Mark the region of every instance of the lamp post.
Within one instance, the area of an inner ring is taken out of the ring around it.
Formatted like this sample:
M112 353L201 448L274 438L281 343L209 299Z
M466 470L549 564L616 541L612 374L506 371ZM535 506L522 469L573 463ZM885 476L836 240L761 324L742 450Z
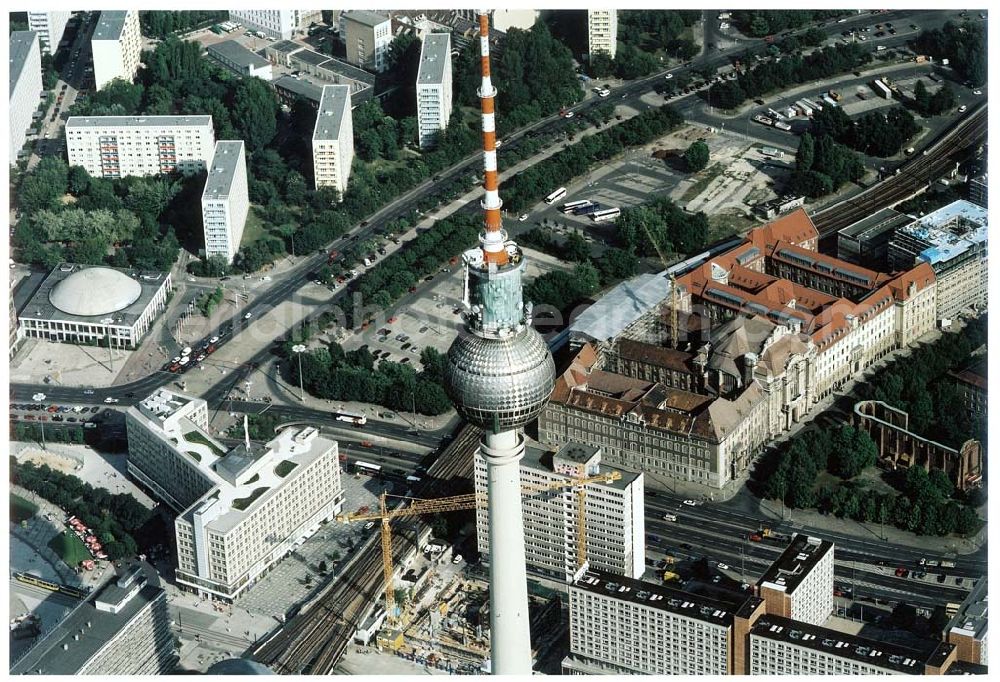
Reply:
M297 344L292 347L292 350L296 355L298 359L298 369L300 388L300 401L304 401L304 393L301 360L301 354L306 350L306 346L302 344Z

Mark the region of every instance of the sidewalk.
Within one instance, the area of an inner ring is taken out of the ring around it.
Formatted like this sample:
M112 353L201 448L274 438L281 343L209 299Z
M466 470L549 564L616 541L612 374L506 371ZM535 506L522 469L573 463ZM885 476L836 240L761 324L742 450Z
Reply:
M11 543L10 565L12 570L32 572L45 579L55 579L65 584L78 586L84 583L80 576L59 557L47 544L62 531L61 522L65 516L65 512L37 495L12 483L10 492L31 501L39 507L37 514L27 521L24 527L10 523L11 535L32 549L36 556L26 556L15 550L22 549L15 543ZM46 564L48 568L39 565L39 561Z

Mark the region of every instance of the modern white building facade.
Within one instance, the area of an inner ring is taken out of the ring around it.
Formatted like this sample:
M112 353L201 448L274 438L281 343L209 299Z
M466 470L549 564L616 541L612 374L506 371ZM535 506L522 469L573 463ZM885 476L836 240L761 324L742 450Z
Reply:
M347 61L351 64L381 73L388 67L388 49L392 40L391 23L387 15L364 10L342 12L340 20L343 27L342 34L345 38Z
M421 149L432 148L435 144L439 133L447 128L452 110L452 70L450 33L428 34L423 41L416 85L418 132L419 145Z
M336 189L342 199L347 187L354 156L354 149L350 86L346 85L328 85L323 88L312 139L315 188L332 187Z
M91 176L109 178L181 173L190 174L204 170L211 162L215 145L214 132L211 115L189 116L104 116L70 117L66 124L67 153L69 165L82 165Z
M249 208L248 184L244 141L218 141L202 197L202 212L206 257L217 256L224 258L230 263L239 248Z
M617 10L600 10L588 9L588 49L591 57L596 54L607 54L610 58L614 59L616 55L617 39Z
M31 125L33 115L39 107L42 88L41 57L38 34L33 31L16 31L10 34L9 43L9 63L10 67L9 96L10 139L9 156L9 165L14 165L26 140L27 132Z
M29 11L27 14L29 29L38 33L41 45L42 54L55 54L71 15L71 11L51 11L33 12Z
M520 464L526 560L529 572L562 581L571 581L578 570L578 528L579 499L575 486L553 488L551 485L618 470L621 475L619 480L606 483L593 483L586 486L585 511L586 560L594 569L632 578L641 578L645 570L643 474L629 472L602 465L600 448L570 442L555 453L528 445ZM480 553L485 562L490 552L487 509L480 507L477 511L477 534ZM476 493L485 495L487 491L487 469L485 460L477 450L474 461Z
M94 71L95 89L101 90L114 79L119 78L131 82L138 72L142 47L140 22L138 10L127 10L102 11L91 39Z
M787 617L798 622L821 626L832 614L834 607L833 591L834 583L834 545L828 541L796 533L786 549L761 577L757 584L759 596L765 600L767 613Z
M245 9L243 10L229 10L229 18L244 25L248 29L262 32L273 40L290 39L294 33L301 30L311 22L319 22L322 10L275 10Z
M246 590L273 565L342 510L343 500L337 442L323 438L315 427L286 429L264 446L248 441L227 451L207 430L207 404L203 400L161 389L130 409L126 416L129 444L129 471L175 509L183 509L175 521L175 539L178 559L177 582L198 594L231 601Z

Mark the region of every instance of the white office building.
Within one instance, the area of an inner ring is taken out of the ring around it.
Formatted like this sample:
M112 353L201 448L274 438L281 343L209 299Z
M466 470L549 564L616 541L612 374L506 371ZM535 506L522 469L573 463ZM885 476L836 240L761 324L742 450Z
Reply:
M33 12L29 11L27 14L29 29L38 33L41 45L42 54L55 54L72 13L68 11L49 11Z
M576 486L553 487L571 480L617 471L622 478L606 483L592 483L586 486L584 500L586 547L586 559L590 567L611 574L641 579L645 569L643 473L633 473L602 465L600 448L569 442L555 452L528 445L520 465L522 500L527 568L531 573L563 582L571 581L578 570L578 537L579 498ZM487 509L477 508L477 525L479 550L485 562L490 554ZM474 459L476 492L485 495L487 490L487 470L484 458L477 452Z
M364 10L356 10L342 13L340 19L343 28L342 32L346 45L347 63L379 72L384 71L388 65L388 49L393 38L390 19L386 15Z
M344 85L328 85L323 88L312 139L315 185L317 189L324 187L333 187L339 192L341 199L346 191L354 156L354 150L350 86Z
M178 561L177 583L203 596L232 601L255 583L269 568L340 512L344 500L337 443L321 436L315 427L287 428L265 445L247 441L227 451L207 430L208 410L206 401L161 389L127 411L126 420L129 448L128 471L179 513L175 521L175 538Z
M439 132L447 129L452 109L452 71L450 34L428 34L423 41L416 85L416 92L419 145L421 149L433 148Z
M69 165L82 165L91 176L109 178L179 173L186 174L196 173L208 167L214 152L215 142L212 118L208 115L187 116L106 116L70 117L66 124L67 155Z
M249 208L248 185L244 141L219 141L216 145L214 155L202 196L202 211L206 257L220 256L230 263L239 248Z
M242 10L228 10L230 21L240 22L244 27L254 31L260 31L273 40L290 39L294 33L303 31L310 22L319 22L321 17L321 10L275 10L246 9Z
M617 11L613 9L609 10L600 10L588 9L588 49L591 56L602 53L614 59L616 55L617 41Z
M665 586L661 583L644 582L598 571L587 571L569 585L570 653L562 662L562 674L726 675L731 674L746 674L742 652L746 635L755 620L763 614L763 602L755 596L730 593L714 598Z
M9 43L10 78L9 83L9 129L10 133L9 164L14 165L26 141L27 131L31 126L33 115L39 108L42 89L41 59L38 34L32 31L16 31L10 34Z
M91 39L95 85L95 90L100 90L116 78L132 82L138 72L142 47L138 9L117 11L102 11Z
M226 40L206 46L206 53L209 58L241 77L257 77L270 82L273 78L272 67L270 61L244 46L236 40Z

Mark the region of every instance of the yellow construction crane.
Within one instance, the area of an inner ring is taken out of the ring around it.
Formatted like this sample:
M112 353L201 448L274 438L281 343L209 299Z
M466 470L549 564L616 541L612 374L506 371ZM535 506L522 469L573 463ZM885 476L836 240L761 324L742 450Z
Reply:
M469 494L431 499L404 498L410 500L410 504L393 509L386 508L387 493L383 492L379 499L379 512L340 514L335 519L342 522L377 520L381 521L381 545L385 586L385 597L387 618L391 625L396 625L398 621L395 611L395 604L390 521L399 518L465 510L486 506L486 495ZM522 493L532 496L542 492L571 487L576 488L578 502L577 517L577 549L578 569L586 561L586 522L585 507L586 485L598 482L605 483L620 480L621 474L617 471L610 471L602 474L560 481L554 481L547 484L522 487Z
M679 294L676 283L676 277L674 273L670 273L669 278L671 288L670 293L671 302L670 307L670 323L671 347L676 349L678 347L679 321ZM664 267L669 269L669 261L665 256L660 246L653 236L647 225L643 222L643 227L650 242L653 246Z

